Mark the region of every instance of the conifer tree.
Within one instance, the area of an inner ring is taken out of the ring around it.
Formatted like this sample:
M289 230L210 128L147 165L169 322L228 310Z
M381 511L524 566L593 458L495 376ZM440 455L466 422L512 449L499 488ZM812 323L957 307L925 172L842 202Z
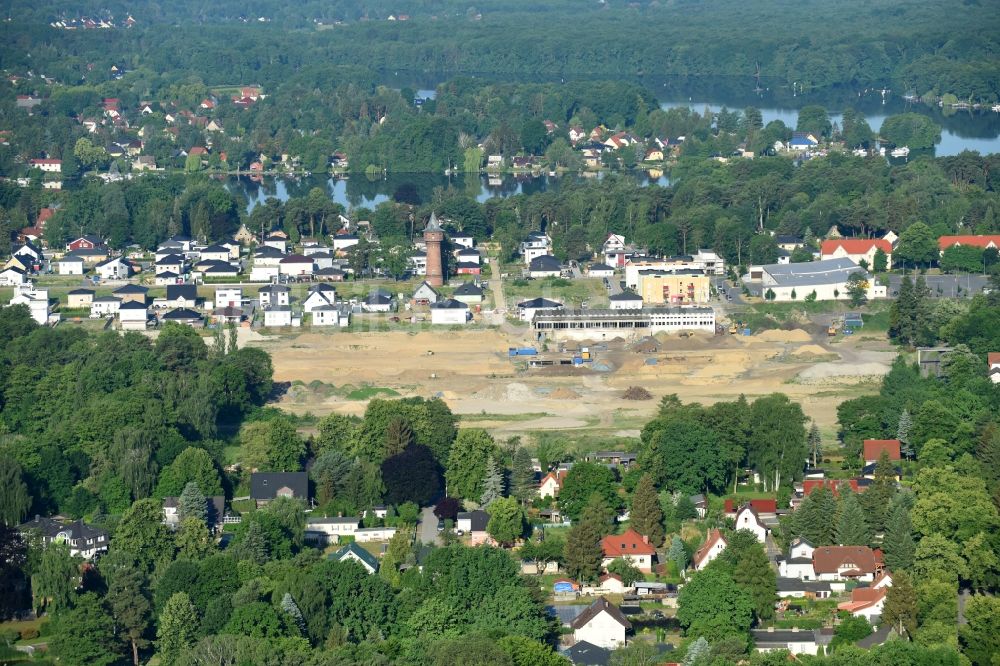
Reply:
M238 350L237 337L237 326L233 323L228 324L229 342L229 346L228 353L232 354Z
M680 536L675 534L672 538L670 547L668 551L668 560L675 563L679 573L683 573L688 565L688 553Z
M414 442L414 434L411 426L408 420L400 416L391 419L388 424L386 429L385 438L384 458L390 458L401 453Z
M579 521L574 524L567 537L564 555L566 569L570 576L583 581L596 580L599 572L603 554L600 542L606 530L606 510L599 496L595 495L584 509Z
M909 511L904 503L897 503L893 509L887 522L882 545L886 567L891 571L895 572L908 569L913 566L916 547Z
M483 484L483 490L480 503L483 508L487 507L495 501L504 496L504 483L503 472L492 455L487 459L486 473Z
M912 427L912 417L908 409L904 408L900 415L897 427L896 438L901 442L901 453L907 458L912 458L912 449L909 442L909 434Z
M178 500L178 515L181 520L188 518L195 518L205 523L207 519L207 501L196 482L191 481L186 484Z
M260 525L257 521L252 521L246 528L242 539L238 545L237 551L239 559L247 559L260 564L264 563L269 559L267 543Z
M804 538L815 546L830 545L834 542L834 522L836 511L836 502L830 489L824 487L815 490L808 495L792 515L793 523L792 530L794 535Z
M813 467L816 467L820 458L822 441L819 429L814 420L808 434L808 440L809 450L812 457Z
M683 662L683 666L699 666L703 663L707 663L710 657L711 646L707 640L703 637L699 637L694 642L689 645Z
M630 523L639 533L649 537L650 543L656 547L662 545L664 538L663 515L658 496L651 476L647 473L642 476L637 485L633 494L630 515Z
M289 592L285 592L282 598L281 605L282 610L288 615L293 625L298 628L300 634L306 635L306 625L302 614L298 606Z
M776 575L769 562L761 543L755 543L742 553L733 573L734 581L749 591L752 597L754 605L754 611L758 619L764 620L773 617L775 600L777 596Z
M903 571L892 571L892 584L887 593L882 615L882 621L895 627L898 632L906 631L911 637L916 629L918 610L918 603L916 591L909 575Z
M512 459L512 494L523 504L529 504L536 493L534 475L530 453L524 447L520 447L515 452Z
M871 540L871 532L866 518L856 494L845 487L841 491L836 527L836 542L841 545L868 545Z
M875 467L873 484L858 499L867 516L869 526L874 533L884 533L885 526L896 491L894 467L888 456L887 452L883 451Z

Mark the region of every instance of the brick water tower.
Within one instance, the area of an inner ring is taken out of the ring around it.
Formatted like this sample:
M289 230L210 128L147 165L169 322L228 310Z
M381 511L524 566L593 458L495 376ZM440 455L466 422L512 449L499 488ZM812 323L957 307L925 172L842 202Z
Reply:
M424 230L424 240L426 244L426 281L429 285L437 287L444 285L444 275L441 245L444 238L444 233L434 213L433 212Z

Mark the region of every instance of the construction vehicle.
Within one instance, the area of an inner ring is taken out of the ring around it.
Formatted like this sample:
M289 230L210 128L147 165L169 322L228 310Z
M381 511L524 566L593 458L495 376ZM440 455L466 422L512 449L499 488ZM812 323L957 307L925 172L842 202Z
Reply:
M830 324L827 332L829 337L835 336L837 333L839 325L839 319L834 319Z
M737 323L732 323L729 328L729 334L732 335L736 335L739 329Z

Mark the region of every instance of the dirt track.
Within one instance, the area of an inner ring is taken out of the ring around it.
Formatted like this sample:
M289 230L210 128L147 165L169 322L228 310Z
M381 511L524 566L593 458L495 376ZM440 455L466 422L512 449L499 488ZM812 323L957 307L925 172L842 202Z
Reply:
M836 424L836 407L843 399L874 389L871 379L887 371L894 353L881 344L850 339L833 344L800 330L766 332L752 337L695 335L687 339L661 336L657 351L632 352L624 342L611 343L607 352L598 352L595 360L612 368L607 372L559 367L531 370L517 369L507 358L507 348L527 342L492 329L459 331L406 331L320 334L304 333L296 337L249 341L272 353L276 380L310 382L317 380L340 387L386 387L406 396L442 397L456 413L470 415L470 423L506 436L545 430L587 430L615 436L635 436L665 394L676 393L686 402L711 403L744 395L750 398L779 391L802 403L804 411L831 437ZM367 402L303 388L281 402L281 407L296 412L361 414ZM630 401L620 398L626 387L640 384L654 395L653 401Z

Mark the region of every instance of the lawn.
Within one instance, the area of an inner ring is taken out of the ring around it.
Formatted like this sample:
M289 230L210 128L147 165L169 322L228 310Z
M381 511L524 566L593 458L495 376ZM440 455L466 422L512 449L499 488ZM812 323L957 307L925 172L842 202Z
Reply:
M363 401L378 397L397 397L401 395L392 388L369 386L364 386L348 393L345 397L349 400L356 400Z
M563 302L568 308L579 308L582 302L587 301L590 308L607 307L607 292L601 280L596 278L581 278L572 280L550 277L536 280L510 279L504 282L504 291L510 307L521 301L541 296L542 297Z
M17 621L0 622L0 631L9 630L13 630L23 634L23 632L32 630L41 634L43 630L43 626L48 622L48 617L42 617L29 620ZM29 639L16 641L18 645L25 645L34 644L40 642L45 642L44 638L37 637Z

